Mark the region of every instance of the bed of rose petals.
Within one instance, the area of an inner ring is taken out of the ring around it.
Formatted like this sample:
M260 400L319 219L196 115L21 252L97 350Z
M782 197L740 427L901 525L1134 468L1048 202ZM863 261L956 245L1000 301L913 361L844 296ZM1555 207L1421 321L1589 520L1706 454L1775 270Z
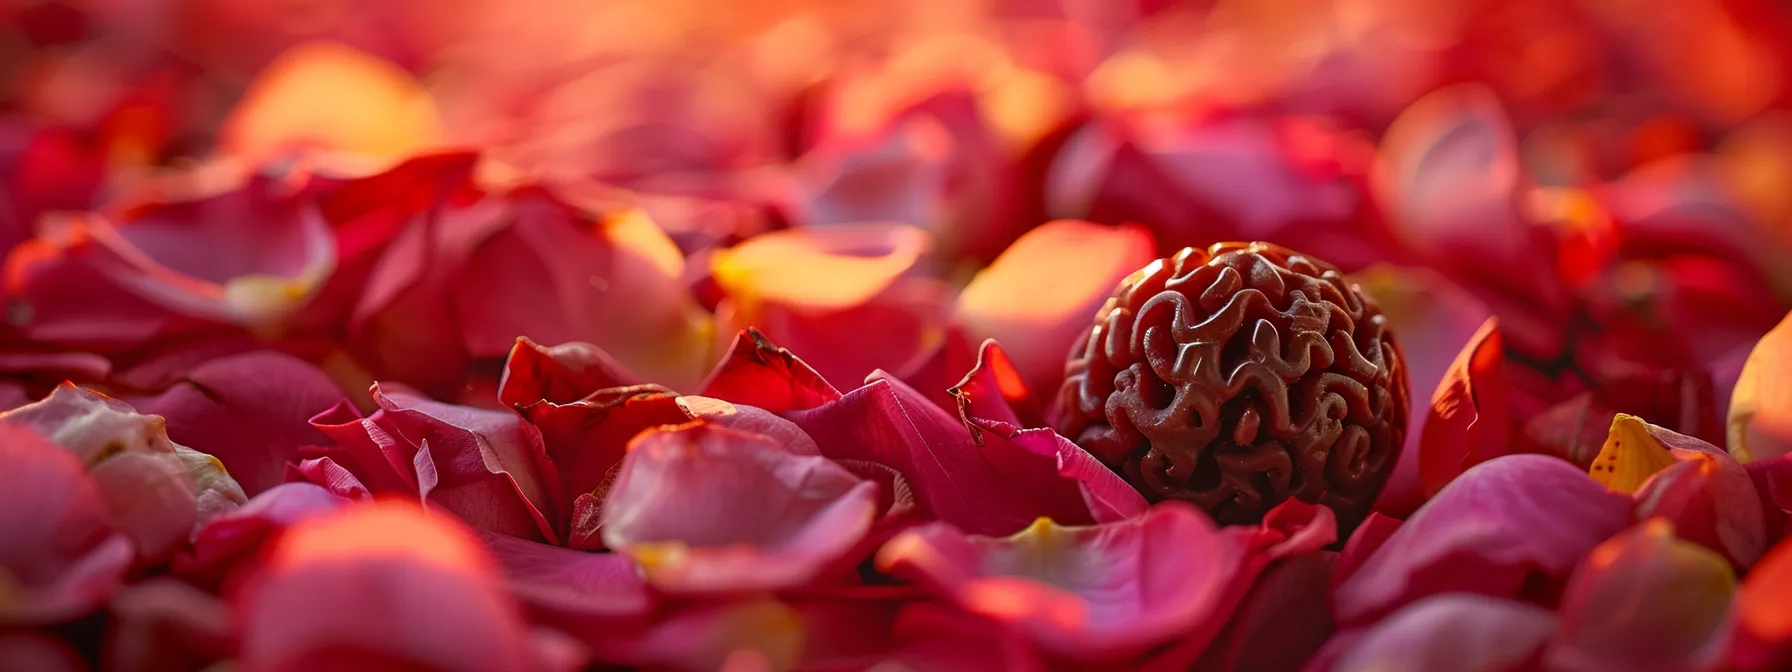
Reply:
M1791 16L1772 2L1278 2L780 3L616 2L597 9L540 2L373 3L302 16L252 3L165 1L0 4L0 295L0 670L594 669L809 670L1767 671L1792 669L1792 260ZM1289 499L1254 525L1222 527L1186 503L1153 503L1052 427L1067 353L1118 281L1155 258L1222 240L1268 240L1335 262L1383 307L1407 361L1413 409L1401 462L1366 523L1341 531L1329 509Z

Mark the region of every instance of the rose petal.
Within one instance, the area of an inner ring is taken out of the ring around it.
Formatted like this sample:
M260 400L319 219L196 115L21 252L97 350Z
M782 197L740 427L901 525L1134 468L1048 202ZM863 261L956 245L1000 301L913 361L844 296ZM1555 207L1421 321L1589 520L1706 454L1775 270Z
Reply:
M1042 493L1014 485L1009 476L987 459L963 424L898 380L880 376L836 401L809 410L791 412L786 416L813 438L824 454L833 460L854 460L887 466L901 474L913 490L917 504L929 519L941 520L974 534L1013 534L1041 516L1078 522L1091 520L1087 504L1079 497L1062 497L1069 490Z
M1674 538L1673 525L1657 518L1596 547L1569 581L1560 609L1561 623L1547 656L1550 669L1598 671L1702 669L1705 652L1727 617L1736 579L1726 559L1701 546Z
M171 455L127 452L108 459L88 470L94 482L99 488L114 526L130 535L145 563L156 564L168 559L188 540L198 523L195 486L183 465Z
M1144 229L1136 226L1109 227L1064 219L1045 224L1026 233L969 283L959 297L955 316L974 340L993 339L1007 344L1018 371L1033 390L1055 390L1064 376L1064 362L1078 336L1089 329L1089 319L1123 279L1156 258L1153 241Z
M199 669L228 657L235 645L228 605L216 597L177 580L158 577L134 585L120 592L109 604L115 623L107 632L102 655L108 669L121 671L183 669Z
M1672 521L1680 537L1703 545L1723 555L1743 570L1753 564L1767 547L1765 517L1761 501L1746 470L1726 453L1702 441L1645 423L1639 423L1645 431L1641 433L1666 448L1666 452L1675 462L1655 474L1636 493L1636 514L1639 519L1658 517Z
M259 493L281 482L286 465L294 460L300 447L322 444L327 439L307 422L309 418L325 411L343 398L341 391L321 371L299 360L274 352L257 352L213 360L197 366L178 383L158 395L134 403L142 412L166 417L169 438L220 460L248 495Z
M796 456L763 436L705 424L651 431L635 439L604 505L603 539L607 546L634 557L655 587L673 592L707 592L787 588L809 582L836 561L868 531L876 507L876 488L820 456Z
M1548 611L1529 605L1475 595L1444 594L1418 601L1391 615L1356 640L1349 653L1330 669L1340 672L1459 670L1463 672L1521 671L1538 652L1556 628L1556 617Z
M1750 462L1744 466L1754 485L1757 494L1761 499L1764 517L1766 537L1769 544L1776 544L1786 536L1788 517L1792 512L1792 457L1781 457Z
M1333 630L1329 599L1324 599L1337 555L1328 551L1294 556L1270 565L1258 579L1214 643L1202 656L1195 670L1296 670L1322 646Z
M917 581L968 611L1006 623L1030 635L1038 645L1077 659L1101 659L1132 653L1186 634L1207 619L1219 617L1228 584L1242 557L1242 550L1226 542L1199 511L1181 504L1165 504L1131 520L1092 527L1060 527L1043 518L1021 532L1003 539L968 535L940 522L904 532L878 552L879 569Z
M1780 374L1792 364L1787 358L1792 352L1792 312L1760 340L1749 354L1733 393L1728 414L1728 449L1741 462L1770 458L1792 453L1792 380Z
M1511 452L1512 423L1507 406L1507 384L1504 373L1502 340L1498 319L1490 316L1463 348L1438 385L1421 434L1417 464L1420 484L1426 497L1432 497L1466 469Z
M263 491L236 510L214 519L200 527L193 537L192 543L174 563L173 574L187 581L217 589L234 586L259 569L259 554L289 527L299 522L327 514L350 502L325 488L307 483L285 483Z
M128 536L111 531L100 489L84 474L81 462L34 431L6 422L0 422L0 462L8 466L0 472L0 580L12 597L0 605L0 621L26 624L59 622L81 616L105 601L121 583L136 553Z
M1334 566L1334 573L1330 586L1334 591L1338 585L1351 576L1388 541L1404 522L1400 520L1373 511L1351 534L1342 549Z
M1337 618L1342 625L1366 623L1427 596L1458 590L1499 597L1518 597L1531 590L1564 580L1577 561L1596 545L1631 522L1629 498L1608 491L1567 462L1546 456L1516 455L1490 460L1465 472L1411 517L1353 574L1339 585L1335 593Z
M578 516L569 521L568 544L574 536L584 540L578 548L596 549L600 542L593 534L597 518L591 516L597 510L577 511L578 501L589 497L600 503L618 473L629 442L644 430L657 426L689 422L692 418L669 390L655 386L644 385L601 390L579 401L565 405L543 402L520 409L523 416L540 431L547 452L562 480L562 490L556 495L562 509Z
M636 563L628 556L618 553L594 553L532 542L501 534L481 533L480 537L508 579L515 595L534 608L582 619L599 618L612 619L645 615L656 604Z
M408 665L445 670L530 670L529 634L517 608L498 581L492 562L472 536L447 519L425 515L413 505L391 502L348 507L340 513L293 526L273 548L267 571L237 604L241 635L240 663L253 669L280 670Z
M1792 663L1792 606L1784 598L1792 588L1792 542L1782 541L1767 553L1744 578L1735 600L1734 622L1723 668L1749 672L1783 669Z
M840 393L817 373L788 350L777 346L756 329L749 328L737 334L727 353L699 388L703 396L754 406L773 413L810 409L839 399Z
M542 400L560 404L575 402L600 389L625 386L632 379L608 354L592 344L575 342L546 347L539 345L525 337L519 337L508 358L499 384L499 401L508 406L525 406Z
M80 652L60 638L30 631L16 631L0 634L0 666L7 669L30 670L42 672L84 672L89 669Z
M396 160L436 146L442 140L435 105L422 85L400 68L373 55L342 44L320 41L295 45L263 69L225 123L224 144L232 154L256 161L300 149L317 148L344 151L377 159ZM346 95L356 102L347 107L334 107L326 114L315 103L323 97Z
M401 440L413 442L419 451L413 460L423 500L441 504L477 527L527 538L557 539L554 522L557 511L551 493L560 490L559 475L550 462L538 430L511 412L486 410L445 404L402 393L385 394L376 386L374 398L386 416L373 422L387 421Z

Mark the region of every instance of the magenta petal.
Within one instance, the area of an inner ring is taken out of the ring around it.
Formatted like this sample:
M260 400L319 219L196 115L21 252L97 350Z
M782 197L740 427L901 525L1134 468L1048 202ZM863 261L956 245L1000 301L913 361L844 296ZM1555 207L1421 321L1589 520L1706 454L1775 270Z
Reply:
M985 340L979 349L975 364L949 392L955 400L958 414L968 422L973 417L1000 422L1019 427L1039 427L1044 425L1037 403L1021 374L1003 348L995 340Z
M1331 669L1337 672L1427 672L1438 670L1469 672L1517 672L1527 668L1556 627L1556 617L1547 611L1530 605L1467 594L1444 594L1418 601L1388 617L1357 639L1353 648Z
M178 577L200 585L216 587L227 586L258 569L259 554L284 530L294 524L329 513L350 502L325 488L309 483L286 483L272 488L252 498L240 508L206 523L194 535L192 544L176 561L173 572Z
M1672 521L1680 537L1702 544L1722 554L1741 569L1751 566L1767 548L1766 521L1761 501L1746 469L1728 454L1700 440L1652 425L1646 425L1648 433L1665 446L1677 461L1645 481L1635 494L1637 518L1642 519L1659 517Z
M1787 535L1788 515L1792 515L1792 456L1783 456L1756 460L1743 465L1754 484L1757 495L1761 498L1768 544L1777 543Z
M774 413L809 409L839 399L840 393L817 373L788 350L777 346L756 329L749 328L737 334L727 353L699 388L702 396L753 406Z
M836 401L810 410L791 413L787 416L813 438L826 456L836 460L854 460L888 466L903 475L913 490L918 505L932 518L945 521L970 533L1000 535L1017 532L1041 516L1066 521L1089 521L1091 515L1079 496L1064 497L1064 489L1042 493L1014 484L1008 474L988 461L963 423L901 382L876 375L871 382Z
M1213 671L1238 670L1297 670L1330 636L1333 626L1327 589L1336 553L1318 552L1291 557L1269 566L1257 580L1224 629L1197 664L1196 669Z
M1001 623L991 621L951 606L930 602L911 601L901 608L894 623L893 636L901 643L891 657L897 664L920 670L1006 670L1016 672L1040 672L1047 669L1043 653L1028 637Z
M509 355L499 382L499 401L507 406L526 405L540 401L564 404L574 402L600 389L618 387L636 382L620 365L598 347L587 343L574 342L544 347L524 337L519 337Z
M1044 519L1020 533L1002 539L968 535L940 522L908 531L887 544L878 554L878 567L897 576L913 579L969 611L1010 625L1030 635L1038 645L1077 659L1100 659L1135 653L1185 635L1208 619L1218 616L1241 558L1241 549L1222 538L1201 512L1182 504L1165 504L1129 521L1088 527L1060 527Z
M142 412L165 417L170 439L217 458L250 496L280 483L286 466L302 447L323 443L326 438L307 422L308 418L325 411L344 397L341 392L323 372L298 359L272 352L256 352L208 361L194 368L179 383L159 395L133 404Z
M1569 462L1547 456L1515 455L1490 460L1461 474L1397 530L1356 572L1338 586L1335 596L1339 624L1354 625L1371 621L1426 596L1457 591L1516 598L1529 589L1560 583L1589 550L1631 522L1630 498L1606 490Z
M706 425L654 430L636 439L605 502L602 534L607 546L636 558L655 587L672 592L705 592L789 588L809 582L843 556L869 529L877 505L876 487L822 457L794 455L764 436Z
M1559 611L1561 624L1548 655L1549 669L1565 672L1636 672L1708 669L1721 626L1728 618L1736 583L1729 562L1713 550L1676 538L1671 523L1652 519L1606 542L1592 552L1572 578L1565 591Z
M486 410L445 404L402 393L384 394L376 387L373 398L384 409L372 421L376 424L390 424L398 439L416 446L414 461L420 492L426 500L438 502L478 528L526 538L557 539L555 502L550 494L559 491L559 475L548 459L539 430L511 412Z
M582 618L594 617L615 618L646 615L655 603L635 561L620 553L596 553L557 547L498 534L482 533L481 539L509 581L511 589L518 598L535 608Z
M86 672L89 668L81 653L63 639L46 634L40 634L27 629L0 634L0 669L19 670L31 670L37 672Z
M0 623L23 624L55 622L81 616L105 600L120 584L136 553L129 537L111 531L100 491L82 470L81 462L33 431L0 422L0 475L0 571L8 578L10 598L0 604Z

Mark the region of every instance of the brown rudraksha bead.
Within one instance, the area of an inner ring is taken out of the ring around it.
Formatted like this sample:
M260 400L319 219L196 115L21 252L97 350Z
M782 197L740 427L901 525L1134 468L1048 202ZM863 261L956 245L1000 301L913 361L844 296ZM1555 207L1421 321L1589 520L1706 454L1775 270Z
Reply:
M1187 247L1130 275L1097 313L1092 330L1073 347L1054 413L1054 427L1112 468L1151 500L1182 499L1205 508L1219 524L1250 524L1290 496L1332 508L1345 531L1364 519L1398 460L1407 429L1409 385L1401 354L1378 307L1328 263L1267 243L1218 243L1203 251Z

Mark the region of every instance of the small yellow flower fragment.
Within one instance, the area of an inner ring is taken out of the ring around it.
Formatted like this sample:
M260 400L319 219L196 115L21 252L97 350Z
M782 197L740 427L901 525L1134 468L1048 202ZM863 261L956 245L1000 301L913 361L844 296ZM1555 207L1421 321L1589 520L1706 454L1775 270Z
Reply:
M1596 481L1615 491L1633 494L1649 477L1675 463L1675 459L1664 445L1649 433L1647 423L1635 416L1619 413L1614 417L1607 439L1589 468L1589 474Z

